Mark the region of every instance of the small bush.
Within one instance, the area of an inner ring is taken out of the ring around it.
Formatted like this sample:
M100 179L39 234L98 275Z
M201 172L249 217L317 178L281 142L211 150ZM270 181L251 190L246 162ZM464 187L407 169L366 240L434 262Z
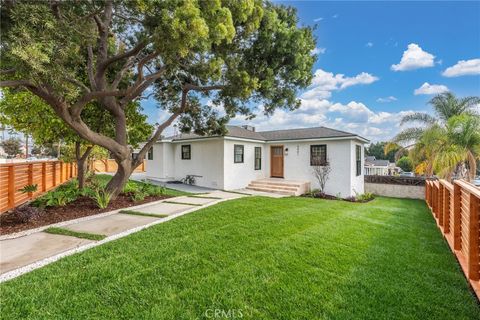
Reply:
M166 188L164 187L157 186L147 182L142 185L142 191L148 195L149 196L160 196L166 193Z
M36 184L30 184L32 185L27 185L22 188L17 191L19 191L23 193L28 193L32 192L32 193L37 191L38 187L38 185Z
M96 202L97 206L101 209L103 209L107 208L109 203L111 199L111 195L103 189L99 188L96 190L95 190L93 195L92 198Z
M132 201L136 202L141 201L143 201L147 195L143 190L138 190L132 193L131 192L131 197Z
M367 192L366 193L359 195L357 195L356 200L360 202L367 202L373 200L375 197L373 193Z
M21 222L24 223L36 218L39 216L41 211L38 208L26 205L27 206L23 206L16 208L15 213Z
M133 193L139 190L137 183L136 183L132 181L128 181L124 187L123 189L123 193Z

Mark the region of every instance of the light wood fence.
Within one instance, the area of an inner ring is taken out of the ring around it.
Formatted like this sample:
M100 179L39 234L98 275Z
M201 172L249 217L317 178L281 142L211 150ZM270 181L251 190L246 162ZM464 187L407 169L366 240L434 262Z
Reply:
M438 226L446 239L451 249L456 256L466 276L473 288L477 296L480 300L480 221L479 217L480 213L480 188L461 180L457 180L452 183L445 180L427 181L425 191L425 199L435 218Z
M91 169L92 167L95 172L116 172L118 167L117 164L114 159L106 159L104 160L95 160L91 165ZM145 160L136 168L135 168L134 172L145 172Z
M37 197L43 193L52 189L76 176L77 172L76 165L71 163L64 163L60 161L41 161L37 162L26 162L18 163L0 164L0 214L23 203ZM28 185L37 184L37 192L23 193L19 190Z

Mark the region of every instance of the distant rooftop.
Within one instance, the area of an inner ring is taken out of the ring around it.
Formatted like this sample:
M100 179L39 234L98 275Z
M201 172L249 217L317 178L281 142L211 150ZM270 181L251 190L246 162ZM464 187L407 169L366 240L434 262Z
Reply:
M256 140L265 141L299 140L304 139L340 138L349 137L357 137L364 140L366 139L356 134L329 128L325 127L302 128L294 129L277 130L269 131L255 131L253 127L247 127L247 128L239 126L227 125L228 133L224 136L232 137ZM171 140L175 141L184 140L198 139L210 137L220 137L218 136L202 136L191 133L181 134L164 138L164 140Z

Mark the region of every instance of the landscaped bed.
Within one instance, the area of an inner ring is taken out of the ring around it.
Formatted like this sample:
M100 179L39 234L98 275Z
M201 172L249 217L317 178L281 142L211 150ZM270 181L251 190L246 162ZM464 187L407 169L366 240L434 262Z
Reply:
M296 197L276 199L257 197L246 197L209 207L67 258L0 285L2 296L1 319L40 318L178 319L213 318L214 313L248 319L479 319L480 309L455 259L437 228L423 201L386 198L378 198L368 203L355 203Z
M3 235L35 228L55 223L79 218L123 208L125 208L185 194L184 192L156 186L136 181L130 180L124 190L115 200L110 200L106 208L100 208L95 199L86 192L83 194L78 193L75 181L70 182L56 190L51 191L45 196L25 206L0 215L0 234ZM102 187L107 184L111 177L110 175L96 175L89 180L94 179L96 184ZM52 205L45 205L55 192L61 192L61 200L55 198ZM137 190L145 189L146 185L152 192L142 192L139 196ZM68 201L66 203L58 204L58 201Z

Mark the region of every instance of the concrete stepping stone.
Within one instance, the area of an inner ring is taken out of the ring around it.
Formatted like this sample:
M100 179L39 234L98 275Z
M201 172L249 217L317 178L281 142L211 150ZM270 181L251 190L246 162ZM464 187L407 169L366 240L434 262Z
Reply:
M68 236L51 234L40 232L17 238L4 240L0 241L0 274L28 265L41 260L75 248L92 242L92 240L82 239Z
M204 196L219 197L217 198L228 199L234 199L244 197L249 195L245 195L231 192L227 192L219 190L218 190L205 194L204 195Z
M124 214L114 214L106 216L65 226L63 228L78 232L83 232L108 236L116 234L141 226L146 225L159 219L158 217L149 217L136 215Z
M260 191L248 189L241 189L237 190L234 191L236 191L248 194L254 196L261 196L275 198L281 198L286 197L289 195L285 195L276 193Z
M170 215L182 212L194 208L198 208L195 206L186 205L182 204L170 203L161 202L161 203L154 204L140 208L134 210L136 211L145 213L156 214L165 214ZM178 201L176 200L180 198L175 198L171 201Z
M199 204L201 205L211 203L220 200L220 199L201 198L201 196L198 197L195 197L184 196L176 198L175 197L175 201L178 202L195 204ZM205 195L202 195L202 196L207 197L214 197L209 194Z

